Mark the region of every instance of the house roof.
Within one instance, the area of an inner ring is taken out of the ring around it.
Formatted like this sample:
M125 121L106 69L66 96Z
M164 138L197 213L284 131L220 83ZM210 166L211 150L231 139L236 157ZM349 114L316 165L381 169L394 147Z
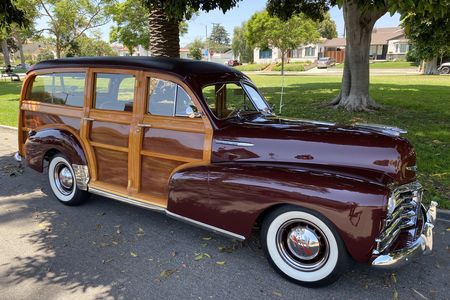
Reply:
M388 27L386 28L375 28L372 32L371 45L383 45L387 44L389 40L396 39L404 39L404 30L400 27ZM346 38L332 38L334 39L327 40L322 44L326 47L345 47L346 43Z
M400 27L389 27L387 28L375 28L372 33L372 38L371 45L382 45L387 44L388 41L395 38L402 37L404 36L404 30Z

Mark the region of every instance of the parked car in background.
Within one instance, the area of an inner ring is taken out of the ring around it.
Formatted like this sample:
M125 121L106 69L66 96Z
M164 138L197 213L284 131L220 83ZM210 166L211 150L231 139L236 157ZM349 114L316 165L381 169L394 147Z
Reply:
M228 60L227 65L230 66L238 66L242 64L237 60Z
M343 126L334 123L284 118L275 115L260 91L246 75L235 69L221 64L191 60L143 57L91 57L61 59L37 63L27 74L20 99L19 134L17 161L23 159L28 166L40 172L47 170L50 189L58 200L65 205L76 205L86 201L91 193L164 213L171 217L241 240L252 238L253 229L260 228L261 244L269 262L279 274L299 284L307 286L322 286L332 283L346 270L352 260L380 268L399 266L432 249L433 225L436 215L436 202L426 209L422 202L422 188L417 179L416 154L410 142L400 135L406 131L394 127L366 124Z
M334 58L328 57L321 57L317 62L317 67L318 69L322 68L326 68L331 67L336 65L336 62Z
M450 62L445 62L447 63L443 63L439 66L438 70L440 73L441 74L450 74Z

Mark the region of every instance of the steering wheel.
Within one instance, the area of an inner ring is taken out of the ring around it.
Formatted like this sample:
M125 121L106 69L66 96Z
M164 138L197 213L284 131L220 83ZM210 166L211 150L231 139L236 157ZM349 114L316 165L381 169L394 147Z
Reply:
M228 114L228 118L235 116L238 116L236 117L241 118L241 112L244 111L245 111L245 107L238 106L240 107L237 107L231 111L229 115Z

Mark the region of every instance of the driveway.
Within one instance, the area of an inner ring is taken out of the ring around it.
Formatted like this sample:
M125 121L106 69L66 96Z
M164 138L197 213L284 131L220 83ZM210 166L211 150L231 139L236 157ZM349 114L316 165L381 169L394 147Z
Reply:
M391 271L381 271L357 264L337 282L331 286L319 289L307 289L288 282L276 274L269 266L256 240L240 243L185 224L160 214L93 195L85 205L77 207L69 207L62 205L51 195L46 183L46 176L22 167L12 159L16 148L16 131L0 128L0 287L2 299L92 299L96 298L143 299L386 299L448 299L450 266L450 224L440 220L436 226L435 250L431 256L427 256L399 270Z

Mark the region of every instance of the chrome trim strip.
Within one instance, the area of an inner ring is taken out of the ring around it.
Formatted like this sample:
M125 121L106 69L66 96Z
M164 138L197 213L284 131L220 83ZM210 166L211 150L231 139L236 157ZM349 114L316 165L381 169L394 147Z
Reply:
M143 202L125 197L94 188L89 188L89 192L102 196L140 207L164 213L168 216L179 220L214 232L222 235L243 241L245 237L241 235L216 227L182 216L169 211L165 208Z
M354 125L363 129L371 129L380 131L383 133L395 136L399 136L402 134L406 134L407 132L406 130L393 126L389 126L380 124L360 123L355 123Z
M241 235L236 234L232 232L227 231L204 223L182 216L179 215L166 210L166 214L169 216L194 225L204 228L206 228L216 233L220 234L237 239L242 241L245 240L245 237Z
M22 160L22 158L20 154L18 153L20 152L16 152L14 155L14 159L18 162L21 162Z
M215 140L216 143L219 144L229 145L243 147L253 147L254 145L253 143L243 142L238 141L222 140Z
M84 165L72 164L72 166L76 180L77 186L80 189L86 191L88 190L88 183L90 179L89 175L89 171L87 165Z
M102 196L116 200L136 206L156 211L163 212L165 211L165 208L150 204L125 197L121 196L101 190L94 188L89 188L89 192Z

